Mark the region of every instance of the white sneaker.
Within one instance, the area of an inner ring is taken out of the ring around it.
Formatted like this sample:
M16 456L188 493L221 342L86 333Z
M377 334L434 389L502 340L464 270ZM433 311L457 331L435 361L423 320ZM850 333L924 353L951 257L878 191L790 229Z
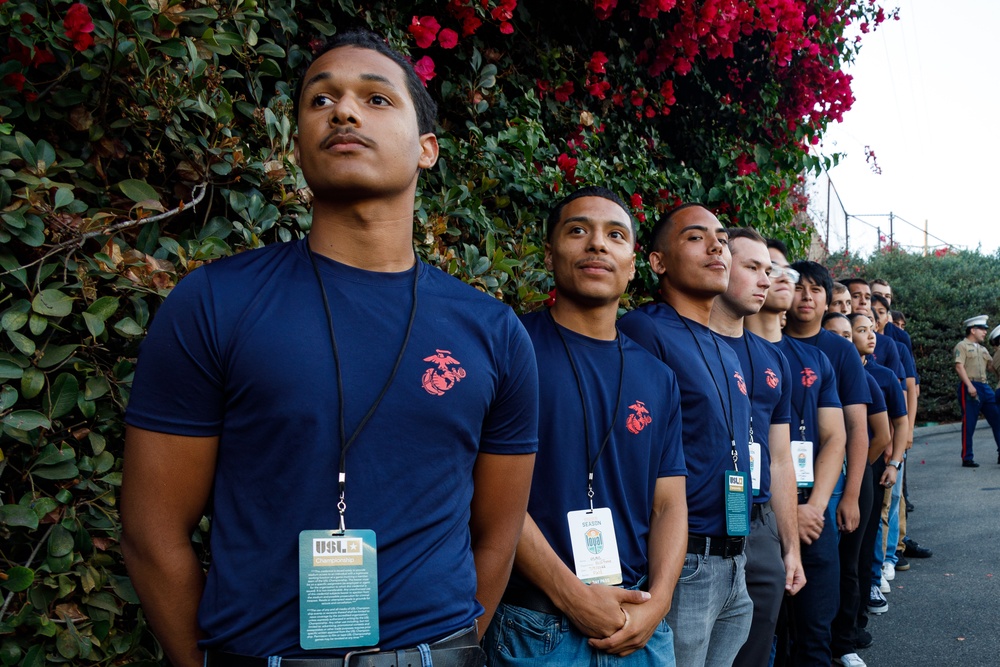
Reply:
M840 657L836 657L833 659L833 663L847 667L867 667L867 664L862 660L858 654L854 653L850 653Z
M881 593L886 594L891 593L891 586L886 579L884 575L882 575L880 583L880 587L879 589Z
M886 581L890 582L894 580L895 576L895 564L888 562L884 562L882 566L882 574Z

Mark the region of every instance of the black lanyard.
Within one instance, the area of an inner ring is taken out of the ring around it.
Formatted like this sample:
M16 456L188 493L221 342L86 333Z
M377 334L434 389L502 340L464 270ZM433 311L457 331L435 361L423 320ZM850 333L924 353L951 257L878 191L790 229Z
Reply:
M748 398L751 406L749 426L749 442L754 443L753 424L754 388L755 380L755 374L752 355L748 340L748 334L745 330L742 335L747 355L750 371L747 382L748 388Z
M583 419L585 443L588 471L588 497L590 504L590 510L593 511L593 480L597 465L601 455L608 443L616 422L621 403L625 366L622 336L616 330L616 337L620 360L620 370L616 403L608 429L595 456L591 459L590 450L590 442L589 423L587 411L587 404L579 374L568 344L560 326L555 321L550 311L546 311L549 318L562 343L575 378L581 403Z
M340 455L338 480L339 492L338 510L340 518L339 532L345 531L345 517L346 457L347 451L363 430L392 385L400 366L411 335L417 309L418 279L420 271L420 263L414 251L414 271L412 291L412 304L404 338L394 365L387 380L380 393L350 437L346 440L343 379L332 314L328 297L314 254L308 246L307 240L306 249L316 277L322 297L331 343L337 381L339 420Z
M806 437L805 408L806 402L805 393L811 388L803 385L804 388L798 410L800 417L800 440L805 441ZM804 371L806 367L804 362L796 347L795 339L791 339L786 347L792 351L799 363L801 369Z
M728 410L723 410L724 419L731 441L731 453L735 469L738 471L738 454L735 441L735 418L733 410L734 404L726 367L716 335L709 330L709 334L713 340L720 363L720 367L724 374L727 389L728 403ZM715 386L720 402L723 408L727 407L722 395L721 389L708 361L707 357L702 348L697 336L688 323L686 318L680 315L672 305L668 303L690 334L698 349L704 364Z

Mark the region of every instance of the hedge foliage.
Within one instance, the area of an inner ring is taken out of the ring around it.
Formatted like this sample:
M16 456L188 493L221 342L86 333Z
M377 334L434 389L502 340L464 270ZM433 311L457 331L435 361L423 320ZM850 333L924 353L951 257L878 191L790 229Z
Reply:
M1000 322L1000 292L995 288L1000 282L1000 253L988 256L976 252L940 253L924 257L889 248L866 259L855 256L833 256L827 262L834 277L882 278L891 284L893 295L893 309L901 310L907 318L906 331L910 334L921 379L921 391L918 403L918 422L944 422L961 420L961 413L956 392L958 377L954 369L953 348L965 335L963 321L977 315L988 314L990 330ZM991 354L996 350L986 342ZM992 377L990 381L995 384L998 378Z
M0 664L19 665L155 662L160 659L120 560L118 507L123 425L137 346L161 300L184 274L212 259L304 234L310 227L309 194L292 159L294 81L320 40L349 25L370 25L411 57L440 104L440 163L423 178L415 213L415 239L422 257L520 309L545 299L551 284L541 267L541 222L552 199L579 183L599 183L625 193L644 227L678 200L703 200L728 220L782 236L802 255L809 237L795 216L803 210L800 175L826 161L807 150L851 104L850 79L840 68L855 56L859 42L844 36L851 21L865 33L887 17L872 0L602 0L555 3L536 0L466 0L393 2L270 0L0 0L0 408L2 453ZM645 265L635 295L652 281Z

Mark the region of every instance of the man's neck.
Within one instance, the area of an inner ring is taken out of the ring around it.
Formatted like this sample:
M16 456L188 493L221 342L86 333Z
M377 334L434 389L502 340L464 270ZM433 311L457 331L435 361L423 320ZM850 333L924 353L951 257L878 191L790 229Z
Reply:
M971 335L966 337L966 340L971 343L979 345L974 336Z
M309 234L309 246L312 251L349 266L377 272L399 272L407 270L414 265L413 234L413 200L409 197L409 203L378 200L348 203L314 202L312 228Z
M810 322L797 321L789 316L785 328L785 333L795 338L809 338L817 335L822 330L821 321L819 317Z
M583 336L600 340L614 340L617 336L616 324L618 303L617 302L590 307L574 303L566 299L561 299L557 293L556 300L549 312L555 321L561 326Z
M709 326L714 303L716 299L716 295L686 293L672 287L666 281L661 281L660 286L661 294L665 302L672 306L681 316L694 321L707 327Z
M774 312L762 310L757 314L744 318L744 325L747 330L771 342L776 343L781 341L783 335L781 325L781 312Z
M728 337L734 338L738 338L742 336L744 331L744 316L741 314L736 314L722 298L717 298L713 305L710 317L710 328L715 332Z

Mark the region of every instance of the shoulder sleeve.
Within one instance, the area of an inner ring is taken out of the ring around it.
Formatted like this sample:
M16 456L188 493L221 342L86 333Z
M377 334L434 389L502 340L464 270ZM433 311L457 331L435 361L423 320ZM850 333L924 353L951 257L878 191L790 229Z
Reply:
M965 365L966 359L966 352L965 347L961 342L953 348L954 360L955 363L960 363Z
M618 328L626 335L656 357L662 361L667 361L655 323L648 314L640 310L634 310L624 315L618 322Z
M852 354L844 354L839 370L843 371L843 375L838 377L838 387L842 405L867 404L871 402L871 394L864 376L866 372L859 356L856 351Z
M773 346L780 364L781 382L781 393L777 404L772 413L772 424L789 424L791 421L791 406L792 388L793 386L790 367L786 357L776 346Z
M206 267L192 272L177 285L157 312L148 334L140 346L137 366L125 420L130 425L156 432L201 437L221 434L224 408L224 372L217 336L218 324L209 272Z
M822 371L822 382L818 399L817 408L831 407L842 408L838 387L837 376L830 361L825 354L820 353L820 364ZM864 377L859 377L858 381L865 384L864 385L867 392L867 383ZM867 374L862 367L862 373Z
M914 357L907 347L901 342L897 341L897 345L901 360L905 373L905 378L916 378L916 370Z
M876 379L871 374L867 374L869 388L872 394L873 400L871 404L869 404L867 413L869 416L881 413L886 412L887 408L884 397Z
M900 381L905 381L906 375L905 370L900 358L899 350L896 344L892 339L887 339L886 344L887 353L886 355L887 365L894 373Z
M680 391L674 372L668 371L669 378L665 392L664 406L668 408L665 432L665 440L660 459L657 477L679 476L686 476L687 472L683 449L682 432L683 428L680 405Z
M481 451L493 454L523 454L536 452L538 439L538 381L534 350L527 332L511 310L507 309L505 319L506 336L498 339L498 355L501 360L501 368L498 378L499 386L483 425L480 446Z
M890 382L887 390L885 399L889 415L892 420L907 415L905 395L898 382Z

